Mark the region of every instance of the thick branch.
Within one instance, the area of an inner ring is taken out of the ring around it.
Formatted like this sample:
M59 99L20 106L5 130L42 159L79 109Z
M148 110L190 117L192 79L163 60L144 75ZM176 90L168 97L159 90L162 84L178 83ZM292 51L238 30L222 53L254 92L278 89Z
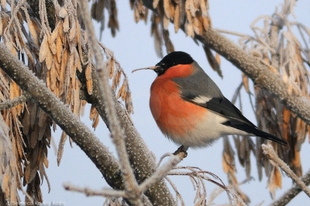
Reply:
M294 113L308 124L310 124L310 105L309 101L301 96L293 95L289 95L287 91L287 87L280 77L273 73L267 66L260 62L254 57L248 54L235 44L217 32L211 29L203 33L203 35L196 35L195 39L197 39L209 47L217 52L228 60L232 63L249 77L251 78L256 85L267 90L271 93L275 95L287 108Z

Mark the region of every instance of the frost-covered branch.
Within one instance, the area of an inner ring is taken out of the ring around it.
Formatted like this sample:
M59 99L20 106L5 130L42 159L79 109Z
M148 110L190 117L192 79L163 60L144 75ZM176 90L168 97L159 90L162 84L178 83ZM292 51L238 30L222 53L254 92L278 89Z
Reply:
M0 111L4 110L9 109L15 106L25 102L29 99L30 99L30 96L26 93L22 95L11 100L6 100L8 101L2 102L0 104Z

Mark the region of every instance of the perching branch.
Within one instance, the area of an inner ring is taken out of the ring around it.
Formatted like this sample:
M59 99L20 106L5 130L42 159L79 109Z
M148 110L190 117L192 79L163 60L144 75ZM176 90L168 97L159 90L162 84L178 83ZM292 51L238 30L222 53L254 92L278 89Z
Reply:
M185 158L187 154L183 153L185 152L181 152L175 155L172 155L170 160L162 166L157 169L151 177L147 179L141 184L139 188L141 191L142 192L146 191L150 186L163 179L177 164Z

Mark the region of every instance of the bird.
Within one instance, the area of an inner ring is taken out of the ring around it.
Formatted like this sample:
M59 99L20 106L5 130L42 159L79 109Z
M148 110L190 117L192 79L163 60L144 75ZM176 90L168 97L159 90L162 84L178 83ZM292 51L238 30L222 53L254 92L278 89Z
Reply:
M229 135L239 135L256 136L276 142L282 145L288 144L284 140L261 130L243 115L239 109L224 96L219 88L215 83L189 54L182 51L175 51L168 54L159 62L154 66L132 70L132 72L145 69L155 71L157 75L151 86L149 103L150 109L154 119L162 133L178 145L181 145L177 151L182 151L186 152L188 148L199 148L208 146L221 137Z

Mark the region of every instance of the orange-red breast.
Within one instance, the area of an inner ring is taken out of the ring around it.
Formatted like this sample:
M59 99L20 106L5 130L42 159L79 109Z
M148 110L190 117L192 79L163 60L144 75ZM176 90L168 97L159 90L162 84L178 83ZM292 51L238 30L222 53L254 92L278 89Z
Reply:
M169 138L176 143L183 146L184 151L189 147L195 148L207 146L215 140L223 136L232 134L239 135L254 135L285 145L286 141L258 129L255 125L242 115L242 113L226 98L223 95L219 88L197 63L193 60L191 56L184 52L171 52L153 67L143 68L154 70L158 75L151 86L150 107L153 116L160 130Z

